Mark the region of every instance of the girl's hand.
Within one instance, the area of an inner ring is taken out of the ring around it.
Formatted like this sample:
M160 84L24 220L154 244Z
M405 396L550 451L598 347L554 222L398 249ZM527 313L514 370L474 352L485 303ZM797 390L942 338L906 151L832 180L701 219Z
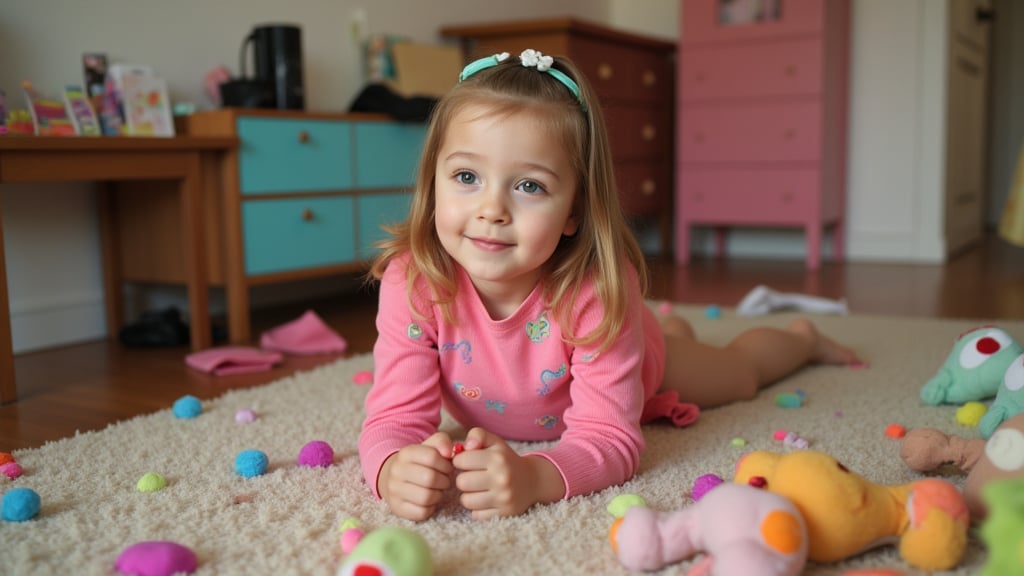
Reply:
M538 456L520 456L501 438L481 428L474 428L467 434L464 451L454 457L452 463L461 471L456 478L456 485L462 492L460 499L461 504L472 512L473 519L478 520L522 514L535 504L557 501L565 496L565 484L558 469L548 459Z
M451 438L445 433L439 432L431 436L421 444L406 446L388 458L382 466L378 479L378 489L383 499L395 515L414 521L422 521L433 515L445 492L451 485L452 464L449 458L452 452Z

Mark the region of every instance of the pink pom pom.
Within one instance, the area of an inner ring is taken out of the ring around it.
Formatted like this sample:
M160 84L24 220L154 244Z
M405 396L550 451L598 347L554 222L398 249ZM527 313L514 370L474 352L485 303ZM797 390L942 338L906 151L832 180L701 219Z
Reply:
M722 478L714 474L706 474L697 478L694 483L691 493L692 498L696 501L700 500L707 492L724 482Z
M658 312L662 315L670 315L673 311L673 307L671 303L667 302L662 302L658 307Z
M773 435L773 439L777 441L783 441L789 433L785 430L780 429L775 431Z
M316 467L328 467L333 463L334 451L328 443L323 441L315 440L306 444L301 450L296 463L301 466Z
M364 532L358 528L350 528L342 531L340 538L340 546L344 554L348 554L352 552L362 539L364 536Z
M23 474L23 470L17 462L10 461L0 465L0 474L1 474L13 480L19 477Z
M255 421L257 417L254 411L248 408L244 408L237 411L235 417L236 423L243 424L251 423Z
M369 371L364 370L357 372L353 375L353 383L359 385L363 385L372 383L373 379L373 374Z

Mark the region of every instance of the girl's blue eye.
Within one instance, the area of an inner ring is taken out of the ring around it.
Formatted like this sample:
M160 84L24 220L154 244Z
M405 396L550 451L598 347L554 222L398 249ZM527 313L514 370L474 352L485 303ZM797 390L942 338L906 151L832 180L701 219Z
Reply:
M456 174L456 179L460 184L469 185L476 183L476 177L472 172L463 171Z
M543 192L543 187L538 183L534 181L523 181L517 188L530 195L534 195Z

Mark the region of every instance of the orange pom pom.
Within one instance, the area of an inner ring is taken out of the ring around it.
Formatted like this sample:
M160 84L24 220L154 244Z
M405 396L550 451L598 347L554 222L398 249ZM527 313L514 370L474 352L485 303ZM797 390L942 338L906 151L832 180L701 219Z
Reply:
M895 439L903 438L906 433L906 429L902 426L898 424L891 424L886 428L885 433L888 437Z

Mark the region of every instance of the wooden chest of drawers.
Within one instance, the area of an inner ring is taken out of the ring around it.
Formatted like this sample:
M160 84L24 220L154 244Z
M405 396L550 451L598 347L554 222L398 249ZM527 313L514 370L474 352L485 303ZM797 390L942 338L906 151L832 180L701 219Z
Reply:
M227 109L194 114L186 119L182 130L189 135L238 136L240 148L226 155L217 170L222 180L206 186L221 192L206 198L208 253L210 285L225 287L230 342L239 344L250 343L249 290L252 286L361 271L375 252L373 244L384 236L380 226L406 218L426 125L395 123L382 115L296 112L292 111ZM126 211L121 244L132 248L121 257L125 279L159 283L181 283L184 272L166 264L177 259L161 257L175 252L178 242L176 228L161 221L176 218L174 210L157 203L155 194L148 194L144 205L127 195L119 199L119 207Z
M444 27L441 36L462 39L468 61L500 52L516 55L528 47L547 54L567 56L573 60L592 84L599 95L609 131L620 197L627 215L634 217L654 217L658 219L663 250L667 250L672 244L671 202L673 145L674 43L615 30L572 18L551 19Z
M845 178L849 4L846 0L775 0L778 12L757 15L747 22L729 22L724 0L682 0L682 38L678 63L676 218L676 261L684 265L690 257L690 226L715 227L719 256L724 250L726 229L731 226L802 227L806 234L808 268L815 269L820 266L822 230L831 229L833 257L841 261L844 251ZM744 0L732 4L752 4Z

